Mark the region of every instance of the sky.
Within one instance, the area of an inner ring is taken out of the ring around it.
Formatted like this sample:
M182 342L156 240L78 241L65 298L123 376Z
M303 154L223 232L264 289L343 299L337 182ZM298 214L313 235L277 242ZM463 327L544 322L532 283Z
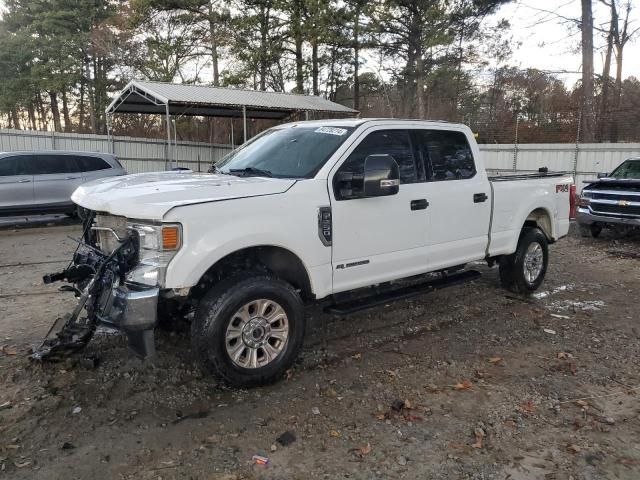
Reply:
M523 68L534 67L543 70L578 73L560 74L567 84L572 84L580 78L581 64L580 33L576 25L545 11L556 12L563 17L581 19L581 0L517 0L499 9L496 17L508 19L512 26L511 30L514 40L523 44L514 51L513 62ZM633 42L626 45L624 52L623 78L634 75L640 79L640 31ZM602 73L605 41L604 35L594 31L594 42L596 49L594 53L595 74ZM593 0L594 26L608 28L609 14L608 8L598 1ZM633 0L635 4L631 15L632 29L640 26L640 0ZM611 74L615 74L614 66Z

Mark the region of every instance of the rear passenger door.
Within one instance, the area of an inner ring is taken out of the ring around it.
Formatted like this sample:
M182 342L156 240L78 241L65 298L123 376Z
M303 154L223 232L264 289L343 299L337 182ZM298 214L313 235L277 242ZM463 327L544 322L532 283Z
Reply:
M12 155L0 159L0 209L6 210L11 209L18 209L30 206L34 201L34 191L33 176L30 168L34 159L32 155Z
M413 130L418 157L425 163L427 171L427 198L429 202L429 226L427 236L428 255L430 271L452 266L483 258L486 250L491 210L489 185L485 172L476 172L474 155L464 132L452 130Z
M74 190L83 183L82 173L73 155L61 154L37 154L35 164L34 187L35 204L46 206L72 205L70 197Z

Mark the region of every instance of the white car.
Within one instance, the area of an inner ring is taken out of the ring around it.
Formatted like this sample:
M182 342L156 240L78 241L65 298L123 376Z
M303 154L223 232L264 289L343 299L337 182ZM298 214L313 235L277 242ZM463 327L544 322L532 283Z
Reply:
M344 314L414 293L477 276L462 267L478 259L499 265L501 280L506 287L526 294L537 289L545 277L549 255L547 246L568 234L573 183L570 175L545 173L489 178L473 135L467 126L441 122L385 119L349 119L291 123L267 130L227 156L207 174L165 172L99 180L79 187L72 196L75 203L95 213L88 238L104 253L96 258L94 252L75 256L77 269L89 264L84 274L60 274L84 287L86 298L102 298L98 304L89 304L98 321L110 323L126 331L133 349L143 356L153 355L153 330L157 322L157 312L194 312L191 333L194 350L206 369L234 385L255 385L279 379L300 352L305 329L304 304L324 300L331 312ZM85 286L99 275L101 286L108 271L116 271L105 287ZM431 272L443 274L415 277L409 288L394 281ZM368 297L366 287L377 286L375 296Z

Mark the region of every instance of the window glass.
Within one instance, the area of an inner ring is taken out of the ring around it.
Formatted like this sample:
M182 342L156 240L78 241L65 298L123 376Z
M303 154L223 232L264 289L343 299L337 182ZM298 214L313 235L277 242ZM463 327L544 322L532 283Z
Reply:
M45 155L37 155L35 165L35 174L54 174L73 173L79 171L78 167L73 156L69 155L55 155L53 154L49 155L43 154Z
M640 160L628 160L624 162L611 173L610 177L620 179L640 179Z
M107 162L102 159L98 157L88 156L77 156L75 158L80 168L80 170L84 172L102 170L111 168Z
M7 157L0 160L0 176L27 175L31 175L33 168L33 156L29 155L17 155L15 156Z
M461 132L440 130L420 130L415 133L418 140L418 147L427 162L429 169L429 179L436 181L472 178L476 173L473 155L465 134Z
M318 127L294 126L286 128L275 128L267 130L237 149L230 153L215 165L215 170L225 173L244 175L252 174L259 175L261 170L267 176L287 178L309 178L314 176L317 172L344 142L354 130L352 127L336 127L328 126Z
M13 157L11 157L0 159L0 176L11 176L15 175L15 160Z
M380 130L371 133L363 140L349 156L345 162L340 168L340 172L348 172L362 176L364 173L364 163L367 156L377 154L387 154L392 156L398 164L400 172L400 178L401 184L413 183L424 180L424 176L420 177L416 168L416 162L411 147L408 131L404 130Z

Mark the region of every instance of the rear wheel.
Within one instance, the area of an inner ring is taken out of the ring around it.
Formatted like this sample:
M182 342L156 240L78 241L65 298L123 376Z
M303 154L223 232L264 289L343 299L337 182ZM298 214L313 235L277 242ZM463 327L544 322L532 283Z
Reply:
M537 290L543 281L546 273L548 262L548 243L544 234L540 229L527 227L521 233L515 254L501 257L499 266L501 283L504 287L520 293L529 293Z
M266 384L278 380L293 363L301 350L305 327L303 304L299 295L291 285L271 275L257 272L248 272L228 278L211 288L197 308L191 330L192 344L197 357L208 371L231 385L248 386Z

